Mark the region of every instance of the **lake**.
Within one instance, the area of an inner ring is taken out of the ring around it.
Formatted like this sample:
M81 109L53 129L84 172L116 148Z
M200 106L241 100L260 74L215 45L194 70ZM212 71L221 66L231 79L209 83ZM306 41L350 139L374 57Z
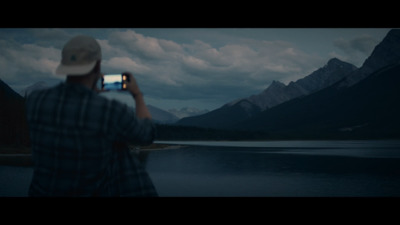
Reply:
M159 141L155 143L185 145L181 148L150 151L144 155L145 165L153 181L160 196L171 197L335 197L400 197L400 141L369 141L277 141L255 142L211 142L207 141L195 142L175 142ZM0 166L0 196L25 196L32 173L32 168Z
M264 197L343 197L400 196L400 141L279 141L257 142L191 142L159 142L161 143L187 145L186 148L153 152L149 154L146 166L161 196L222 196L226 197L239 196Z

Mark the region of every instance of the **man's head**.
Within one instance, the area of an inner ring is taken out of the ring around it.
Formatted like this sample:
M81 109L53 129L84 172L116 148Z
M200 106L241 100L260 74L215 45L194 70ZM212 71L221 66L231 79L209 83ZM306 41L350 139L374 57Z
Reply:
M82 80L87 82L88 79L92 80L94 83L100 76L101 48L97 41L93 38L89 36L82 35L78 35L68 41L64 46L62 52L62 57L60 65L56 68L56 74L67 75L69 80Z

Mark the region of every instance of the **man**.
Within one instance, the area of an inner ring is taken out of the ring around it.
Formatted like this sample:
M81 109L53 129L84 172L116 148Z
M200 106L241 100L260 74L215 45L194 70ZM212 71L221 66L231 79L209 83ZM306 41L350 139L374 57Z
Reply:
M156 196L157 194L150 178L136 156L130 153L127 143L148 144L153 142L155 135L155 128L141 92L135 79L130 73L126 73L129 79L125 83L136 104L136 114L126 105L114 100L110 100L96 93L96 83L101 77L101 49L97 41L91 37L81 35L73 38L66 43L62 51L62 60L56 71L57 74L67 75L66 82L49 89L34 92L27 99L27 116L30 129L34 167L34 172L29 191L29 196Z

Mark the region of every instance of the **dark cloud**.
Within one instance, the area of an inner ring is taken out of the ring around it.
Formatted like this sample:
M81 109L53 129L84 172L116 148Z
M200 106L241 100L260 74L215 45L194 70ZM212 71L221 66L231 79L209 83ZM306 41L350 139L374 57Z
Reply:
M41 80L50 80L54 82L60 79L53 75L61 57L61 50L51 47L44 47L34 44L21 44L11 40L0 40L0 47L1 51L0 58L0 78L11 84L23 84L28 85Z
M61 49L68 40L74 36L74 34L72 34L62 29L31 29L30 31L35 40L35 44L43 46L52 47L56 48Z
M246 29L244 34L240 29L225 33L219 29L186 30L178 30L176 34L171 30L163 29L159 30L153 29L141 31L130 29L0 29L0 68L1 66L0 78L10 82L24 84L37 82L43 80L62 80L54 75L54 71L61 57L61 49L68 39L77 34L86 34L95 37L101 45L103 57L102 64L103 73L115 73L130 71L135 75L147 97L159 101L180 102L198 101L224 104L235 99L249 96L260 92L264 89L274 80L286 83L304 77L326 63L329 59L327 55L322 56L311 49L307 53L294 44L294 38L289 40L268 39L267 35L257 39L250 37L250 30ZM363 35L352 39L338 39L334 41L334 46L344 52L345 58L355 58L361 62L379 41L370 36ZM170 35L159 36L151 35L151 30L156 30L155 34L169 31ZM234 38L233 33L241 33L240 38ZM173 36L177 39L166 39ZM257 33L264 32L259 29Z
M377 40L371 36L369 35L363 35L350 40L340 39L338 39L333 42L334 46L340 49L346 53L349 54L362 53L368 55L370 54L373 49L379 42L379 40Z

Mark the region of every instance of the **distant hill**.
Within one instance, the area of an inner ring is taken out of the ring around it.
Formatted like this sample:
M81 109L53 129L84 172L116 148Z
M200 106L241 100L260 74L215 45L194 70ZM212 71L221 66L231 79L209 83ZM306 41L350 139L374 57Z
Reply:
M21 100L23 99L21 95L20 95L16 92L8 85L0 79L0 100L5 101L18 100L16 101Z
M22 90L20 91L19 92L20 95L25 97L26 96L27 96L34 91L43 89L48 88L49 88L49 85L44 81L40 81L35 83L31 85L30 85Z
M147 105L147 106L152 117L155 122L165 124L173 123L179 120L180 119L173 114L169 112L156 107L151 105Z
M185 108L177 109L172 109L166 110L169 112L173 114L180 119L187 117L201 115L209 112L210 111L206 109L202 110L194 107L183 107Z
M29 139L28 128L25 113L25 99L17 93L1 80L0 81L0 100L1 104L0 111L0 145L6 145L23 146L29 145Z
M166 124L171 124L177 122L179 119L190 116L199 115L203 114L208 112L208 110L200 110L196 108L192 108L186 107L180 109L176 109L164 110L152 105L147 105L150 112L154 121L157 123Z
M246 99L243 99L238 102L232 105L225 105L217 109L199 116L187 117L180 120L175 124L177 125L192 126L199 127L220 129L233 122L238 122L238 121L247 119L263 110L258 106Z

